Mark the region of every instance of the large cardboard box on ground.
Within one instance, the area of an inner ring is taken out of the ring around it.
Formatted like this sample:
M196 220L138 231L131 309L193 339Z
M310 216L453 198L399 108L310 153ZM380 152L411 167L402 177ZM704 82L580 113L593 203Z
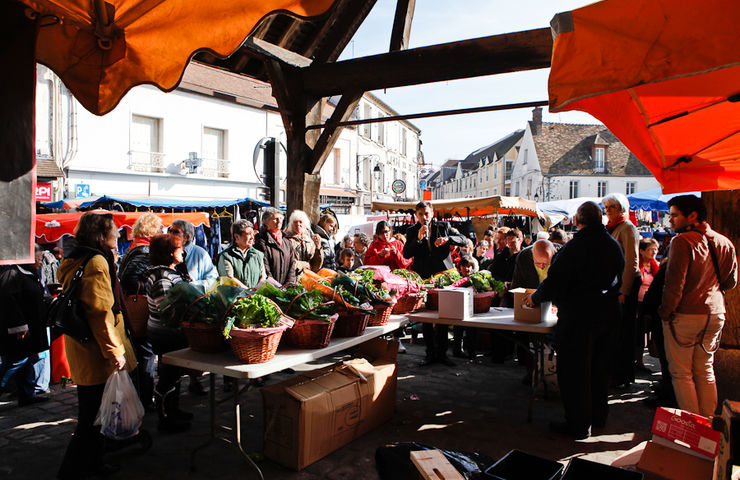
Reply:
M356 360L308 372L279 383L262 388L264 419L264 435L263 448L265 456L287 467L300 470L392 418L395 409L397 376L396 356L399 342L374 339L360 345Z
M456 288L439 289L439 312L438 314L439 318L445 318L465 320L471 318L474 314L474 309L473 298L474 292L472 288Z
M645 448L638 464L638 469L645 474L645 480L710 480L712 476L713 462L698 455L694 455L650 441Z
M517 288L509 291L514 294L514 320L518 322L535 324L544 322L549 319L554 319L555 315L553 311L553 307L551 302L544 302L534 308L526 307L523 303L525 297L530 294L535 293L534 289Z

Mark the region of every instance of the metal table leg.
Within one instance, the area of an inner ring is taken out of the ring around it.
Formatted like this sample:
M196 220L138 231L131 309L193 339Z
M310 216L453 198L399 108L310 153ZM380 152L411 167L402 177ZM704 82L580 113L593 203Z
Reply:
M215 392L216 390L216 374L210 373L210 379L209 383L210 387L209 393L210 415L210 432L208 440L204 443L194 448L191 454L191 471L196 471L196 456L198 452L206 448L216 440L220 440L232 444L231 440L216 435L216 426L217 404ZM239 397L241 392L239 386L239 380L234 377L233 392L234 429L235 439L235 445L246 460L255 470L261 480L265 480L261 470L251 457L247 453L244 449L241 443L241 427L240 406ZM248 382L245 391L250 387Z
M532 334L532 342L534 350L533 352L536 364L532 372L532 393L529 404L527 421L531 423L532 421L532 413L536 395L536 389L541 380L543 386L544 398L548 398L547 383L545 378L544 353L544 343L541 336L536 334Z

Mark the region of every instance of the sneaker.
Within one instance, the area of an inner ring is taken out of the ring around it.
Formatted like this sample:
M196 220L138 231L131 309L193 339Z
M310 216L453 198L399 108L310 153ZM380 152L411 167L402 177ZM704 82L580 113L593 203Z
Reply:
M398 353L404 354L407 353L407 349L406 348L403 344L404 343L399 342Z

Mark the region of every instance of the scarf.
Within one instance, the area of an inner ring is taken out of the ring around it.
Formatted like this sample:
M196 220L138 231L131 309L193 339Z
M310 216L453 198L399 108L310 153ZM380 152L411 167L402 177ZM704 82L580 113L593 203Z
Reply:
M613 221L609 221L606 226L607 229L610 234L617 228L617 226L626 221L627 217L628 216L623 214L620 218L618 218Z
M111 251L98 249L100 248L81 245L76 245L68 258L78 259L87 257L91 258L96 255L102 255L108 263L109 273L111 280L111 287L114 298L114 303L112 310L114 314L123 312L124 299L124 295L118 279L116 266L114 257Z
M149 246L150 244L151 237L135 237L132 242L129 248L130 249L132 249L141 246Z
M281 230L277 229L278 230L268 230L268 231L273 237L275 239L279 246L282 246L282 238L283 234Z

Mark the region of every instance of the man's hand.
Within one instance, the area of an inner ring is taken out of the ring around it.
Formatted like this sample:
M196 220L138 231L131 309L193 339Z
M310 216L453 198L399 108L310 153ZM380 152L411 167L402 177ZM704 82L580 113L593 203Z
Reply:
M420 241L424 241L422 240L426 237L428 230L428 226L426 225L422 225L420 229L419 228L418 239Z
M530 294L529 294L525 296L523 300L523 304L527 307L533 308L535 305L532 299L532 295Z
M434 245L437 247L444 245L448 242L448 237L440 237L436 239Z
M126 364L126 361L124 356L119 356L121 357L116 357L113 362L116 369L120 371L124 369Z

